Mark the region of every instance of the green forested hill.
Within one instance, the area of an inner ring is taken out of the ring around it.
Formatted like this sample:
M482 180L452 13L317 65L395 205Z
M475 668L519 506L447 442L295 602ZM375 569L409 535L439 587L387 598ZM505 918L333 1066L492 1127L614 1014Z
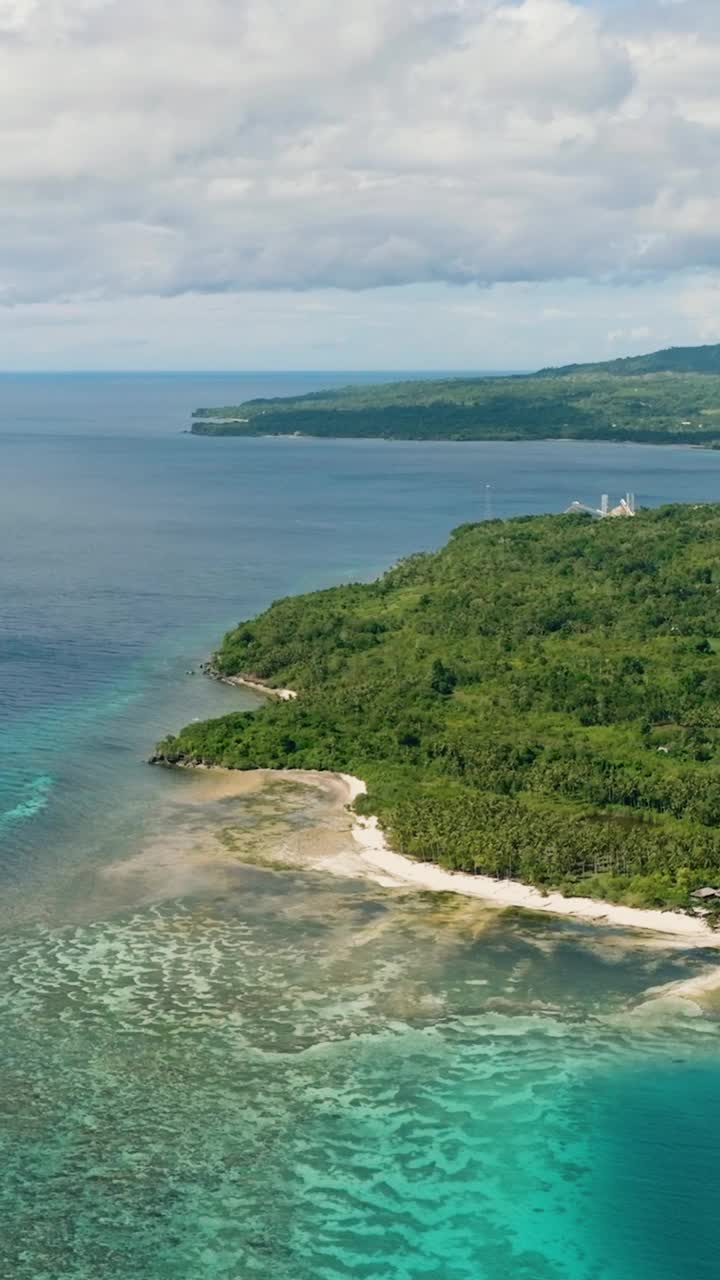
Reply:
M720 343L693 347L672 347L648 354L634 357L623 357L599 363L580 365L576 364L542 371L544 376L555 374L568 374L577 372L596 373L603 372L618 375L629 375L661 373L701 373L720 374Z
M448 440L572 438L720 446L720 346L677 348L647 356L541 372L535 375L417 380L312 393L297 397L251 400L241 405L196 410L191 431L197 435L239 435L294 434L329 437L364 437Z
M202 761L240 768L285 766L350 771L368 780L367 811L378 813L396 849L449 865L637 903L688 904L691 889L720 877L720 506L670 507L641 512L633 521L548 515L462 526L442 550L405 559L374 584L348 586L283 600L227 635L215 659L219 672L247 674L299 690L298 700L190 726L159 745L158 758L169 763Z

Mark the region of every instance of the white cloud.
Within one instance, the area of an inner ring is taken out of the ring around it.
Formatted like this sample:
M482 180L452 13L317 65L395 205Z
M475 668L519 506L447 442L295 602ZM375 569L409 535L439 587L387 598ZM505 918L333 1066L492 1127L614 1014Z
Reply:
M610 344L620 344L624 347L631 345L635 348L639 342L648 342L651 338L653 332L651 328L646 325L637 325L633 327L612 329L608 334L607 339Z
M0 0L0 303L263 289L369 288L434 280L454 283L621 277L712 266L720 261L720 177L715 163L720 132L720 25L713 20L714 0L694 0L670 8L655 0L631 7L555 0L314 0L76 0Z
M678 303L678 311L685 321L691 323L700 342L715 343L720 342L720 275L700 275L684 285L679 294Z
M648 351L655 348L719 338L720 275L691 274L643 283L588 285L582 281L500 284L481 289L434 284L347 291L332 288L312 291L268 290L209 295L185 294L169 297L132 296L93 300L23 304L0 310L1 367L8 369L66 368L125 369L366 369L495 370L524 369Z

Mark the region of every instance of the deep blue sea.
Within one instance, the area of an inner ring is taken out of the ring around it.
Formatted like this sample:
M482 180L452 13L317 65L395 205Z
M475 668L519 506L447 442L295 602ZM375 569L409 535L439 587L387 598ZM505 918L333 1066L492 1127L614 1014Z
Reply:
M718 1005L656 990L705 972L713 955L545 918L489 913L479 904L402 892L250 857L250 848L320 845L341 819L325 812L315 790L278 785L259 795L214 797L193 778L150 770L144 762L157 736L197 717L257 705L256 696L209 682L197 670L226 628L285 594L375 575L402 555L439 545L456 524L486 516L557 510L633 490L641 503L720 500L720 454L687 449L568 443L454 445L296 439L221 440L184 435L193 408L356 381L360 374L0 376L0 1275L26 1280L531 1280L716 1280L720 1071ZM225 858L196 853L204 823L224 839Z

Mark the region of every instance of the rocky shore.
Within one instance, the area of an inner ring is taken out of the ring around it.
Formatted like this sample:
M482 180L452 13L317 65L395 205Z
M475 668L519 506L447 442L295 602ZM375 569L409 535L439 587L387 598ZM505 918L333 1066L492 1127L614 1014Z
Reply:
M207 676L228 685L247 688L266 696L274 697L282 701L291 701L296 699L298 695L296 691L272 686L253 673L247 673L236 675L224 675L210 664L206 664L201 668Z

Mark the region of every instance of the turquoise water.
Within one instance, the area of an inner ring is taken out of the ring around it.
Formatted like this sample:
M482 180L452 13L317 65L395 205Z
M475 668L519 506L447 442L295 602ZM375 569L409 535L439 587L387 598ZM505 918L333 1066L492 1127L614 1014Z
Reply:
M88 925L20 933L3 946L0 1019L14 1026L4 1071L2 1153L6 1273L21 1277L236 1277L520 1277L535 1280L715 1276L716 1150L719 1133L715 1026L704 1018L665 1023L627 1010L642 1003L641 987L680 972L679 963L631 948L607 964L588 935L542 924L529 933L500 919L477 935L434 920L431 903L388 903L363 886L334 886L247 870L220 903L175 903Z
M196 863L185 804L191 780L149 770L142 762L157 735L196 716L257 704L254 697L190 675L226 627L284 593L373 574L400 555L439 543L454 525L482 515L489 483L496 514L561 509L571 501L634 489L644 502L716 499L720 493L720 456L691 450L592 445L396 445L376 442L204 441L179 434L195 404L322 385L323 380L213 377L0 379L5 411L0 436L0 1026L3 1088L0 1092L0 1273L21 1280L218 1280L382 1277L445 1280L676 1280L714 1276L720 1078L717 1011L711 1004L656 1000L648 991L706 970L713 958L523 915L487 915L479 905L395 893L347 879L242 864L242 857ZM323 807L311 793L279 791L257 819L248 799L209 802L199 817L216 828L243 822L269 841L287 839ZM121 870L139 854L155 878Z

